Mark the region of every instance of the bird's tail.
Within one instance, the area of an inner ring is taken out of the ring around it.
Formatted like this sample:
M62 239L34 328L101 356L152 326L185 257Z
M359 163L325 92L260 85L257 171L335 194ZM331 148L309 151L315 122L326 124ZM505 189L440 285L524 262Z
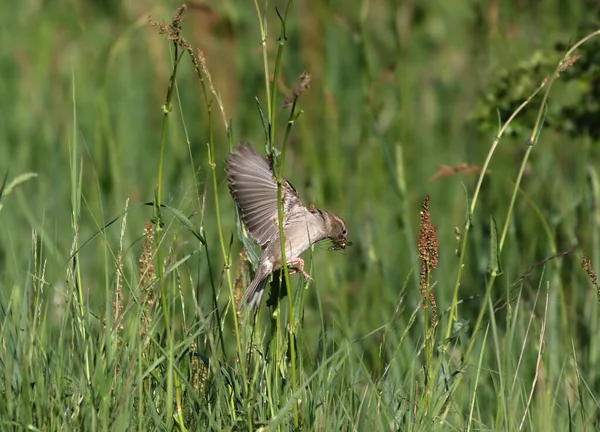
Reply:
M246 303L249 308L255 308L259 306L265 287L267 283L268 276L262 276L258 271L255 277L247 288L242 299L240 306Z

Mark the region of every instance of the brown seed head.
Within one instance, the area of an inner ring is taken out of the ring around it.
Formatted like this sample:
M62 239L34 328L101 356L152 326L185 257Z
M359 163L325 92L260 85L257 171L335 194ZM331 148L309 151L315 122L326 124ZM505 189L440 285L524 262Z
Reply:
M418 249L421 262L420 271L420 291L423 302L423 308L427 307L428 303L431 304L431 312L432 310L431 321L433 327L437 319L437 306L430 284L431 271L437 267L438 261L438 241L436 233L437 227L431 223L429 209L430 197L428 194L424 200L420 214L421 219L418 240Z
M600 285L597 276L593 268L591 263L585 254L582 259L582 267L587 274L597 291L598 300L600 303Z

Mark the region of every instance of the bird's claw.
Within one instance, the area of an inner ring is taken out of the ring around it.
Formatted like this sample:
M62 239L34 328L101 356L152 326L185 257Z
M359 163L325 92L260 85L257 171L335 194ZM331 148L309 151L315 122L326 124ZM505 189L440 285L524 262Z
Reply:
M303 259L299 258L296 258L289 261L289 267L293 274L300 272L301 272L304 278L312 281L313 279L308 273L304 271L304 263Z
M303 270L301 271L302 273L304 278L312 281L314 280L308 273Z

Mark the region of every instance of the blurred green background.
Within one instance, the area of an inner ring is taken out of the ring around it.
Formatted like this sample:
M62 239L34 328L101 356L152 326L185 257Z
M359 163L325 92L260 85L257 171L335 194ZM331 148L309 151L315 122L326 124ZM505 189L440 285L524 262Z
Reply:
M303 113L294 126L285 173L306 202L336 211L347 220L354 245L345 257L318 251L317 289L327 296L338 272L349 280L342 290L334 289L331 307L358 312L348 303L361 297L361 321L375 320L369 299L393 299L416 261L415 243L420 205L426 193L432 194L432 221L439 226L441 257L436 293L441 304L447 303L456 265L454 226L463 226L467 196L473 189L477 174L451 176L429 182L441 165L481 165L500 124L553 69L561 54L555 44L567 44L595 29L596 2L575 2L468 2L325 2L298 2L291 12L281 74L280 108L304 70L312 74L311 86L298 103ZM32 228L44 233L48 281L59 280L71 246L69 148L74 129L82 152L84 203L80 239L86 239L123 211L127 197L131 205L152 200L156 183L163 103L170 73L170 47L147 22L148 14L167 23L180 3L95 1L55 2L29 1L2 5L2 94L0 169L11 178L30 170L40 176L20 187L5 204L0 241L2 283L9 287L26 278ZM538 205L540 216L521 198L503 257L505 273L499 286L512 283L531 265L550 255L549 240L539 228L539 216L546 218L562 250L580 250L597 259L590 231L595 230L586 181L588 167L597 160L597 145L583 133L574 138L548 126L533 156L523 192ZM260 37L254 4L244 2L189 2L183 31L188 42L204 51L214 84L222 96L227 120L231 119L234 141L250 140L262 151L265 139L255 98L266 107ZM177 106L171 117L165 163L165 202L192 213L197 190L202 195L208 179L206 112L199 84L190 63L185 61L179 73ZM516 122L511 139L505 139L493 159L478 214L474 216L475 235L461 292L466 296L479 293L488 256L486 241L490 214L502 222L522 154L538 108L535 103ZM103 245L98 241L87 244L82 257L86 285L93 297L95 282L104 284ZM567 74L552 91L549 110L579 102L576 81ZM223 180L223 160L229 146L216 104L214 111L218 170ZM149 207L130 212L128 241L138 239L153 210ZM268 47L272 70L280 30L276 14L270 12ZM224 183L219 184L227 232L234 227L235 215ZM215 243L214 214L209 197L206 215L206 237ZM503 71L514 71L508 89L496 90ZM277 129L281 141L288 111L281 109ZM592 293L578 288L569 295L584 296ZM118 223L109 235L118 238ZM190 151L198 172L190 165Z
M293 126L285 173L305 201L333 211L346 219L353 244L345 256L316 247L313 277L306 303L305 328L319 327L316 296L321 296L325 318L355 337L373 333L393 316L400 291L407 283L409 311L419 304L416 240L421 202L430 193L432 222L438 226L440 258L433 288L441 314L451 301L457 266L455 225L462 228L478 174L448 176L430 181L441 165L482 165L500 124L554 69L566 47L600 26L598 1L386 1L295 1L287 26L278 100L277 146L281 141L289 112L281 107L304 70L312 75L310 89L300 97L298 108L304 111ZM0 174L10 180L27 171L39 174L6 196L0 215L0 283L6 292L27 287L32 256L32 229L41 234L49 297L61 289L73 239L69 147L76 139L83 167L80 244L123 211L128 198L130 207L125 238L125 267L135 272L145 222L152 217L152 208L137 204L154 200L164 100L171 70L171 46L148 22L148 16L168 23L180 3L171 1L25 0L0 4L0 66ZM550 96L547 121L526 171L502 257L503 273L496 282L493 301L500 299L529 268L557 252L570 251L569 255L534 268L521 283L528 311L537 288L550 282L549 321L582 355L589 368L589 384L599 389L595 338L598 326L597 297L579 263L584 252L600 272L599 209L593 186L600 154L594 130L596 107L598 43L592 41L583 58L557 80ZM183 27L186 41L204 52L215 88L221 94L227 121L231 120L233 142L248 140L264 151L264 135L255 97L266 107L260 34L254 3L245 1L189 1ZM185 212L204 229L217 279L222 265L207 159L208 123L200 85L190 62L183 61L178 74L177 94L170 119L164 165L164 202ZM493 157L476 212L461 286L462 318L473 318L481 306L489 257L490 215L503 224L519 165L539 107L539 96L514 123ZM116 223L81 249L82 280L91 311L102 317L106 308L105 287L114 277L104 240L117 249L120 223ZM233 235L233 268L239 268L235 211L224 181L224 158L230 146L219 108L212 104L222 220L227 244ZM199 260L186 262L196 279L181 282L186 295L197 288L201 305L211 308L207 269ZM285 11L285 1L268 2L268 49L271 74L281 32L274 6ZM200 245L185 230L178 239L182 253L197 250ZM206 193L206 209L201 211L202 196Z

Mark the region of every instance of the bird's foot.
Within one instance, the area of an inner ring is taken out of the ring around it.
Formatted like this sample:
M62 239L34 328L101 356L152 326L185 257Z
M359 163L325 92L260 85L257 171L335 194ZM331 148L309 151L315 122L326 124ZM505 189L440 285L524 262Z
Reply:
M292 272L292 273L296 273L301 272L306 279L313 280L313 279L308 273L304 271L304 263L303 259L299 258L295 258L291 260L290 260L288 264L288 266Z

